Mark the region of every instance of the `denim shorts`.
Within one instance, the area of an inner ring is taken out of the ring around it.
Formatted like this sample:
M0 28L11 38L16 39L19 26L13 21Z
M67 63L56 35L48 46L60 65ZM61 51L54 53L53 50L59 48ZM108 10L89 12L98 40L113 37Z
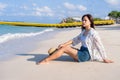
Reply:
M89 61L90 59L90 55L88 49L88 48L81 46L80 51L79 49L77 54L78 56L78 61L81 62Z

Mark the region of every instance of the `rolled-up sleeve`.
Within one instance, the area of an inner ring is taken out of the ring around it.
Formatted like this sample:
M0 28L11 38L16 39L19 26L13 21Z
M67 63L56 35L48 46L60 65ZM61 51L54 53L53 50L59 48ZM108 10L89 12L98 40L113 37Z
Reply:
M72 39L72 45L74 46L80 43L81 42L80 37L80 35L77 36Z
M94 43L97 49L100 54L100 56L104 59L106 59L107 58L105 50L100 38L98 34L99 33L94 34L93 37Z

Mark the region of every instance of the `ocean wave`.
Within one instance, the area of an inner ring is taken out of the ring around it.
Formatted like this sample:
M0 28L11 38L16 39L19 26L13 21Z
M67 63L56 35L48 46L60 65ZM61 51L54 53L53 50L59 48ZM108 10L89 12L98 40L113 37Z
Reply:
M34 32L28 33L16 33L12 34L14 33L9 33L1 35L0 38L0 43L3 43L10 40L15 39L28 37L40 35L46 32L53 31L55 30L53 29L46 29L40 32L36 32L32 33Z

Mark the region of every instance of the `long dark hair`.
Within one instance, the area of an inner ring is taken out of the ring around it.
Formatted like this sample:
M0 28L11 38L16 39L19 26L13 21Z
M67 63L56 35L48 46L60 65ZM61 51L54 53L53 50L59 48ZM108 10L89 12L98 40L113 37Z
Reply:
M94 22L93 18L91 14L86 14L82 16L82 20L83 22L83 18L86 17L88 18L91 24L90 23L90 27L95 29ZM82 26L82 30L84 30L86 28Z

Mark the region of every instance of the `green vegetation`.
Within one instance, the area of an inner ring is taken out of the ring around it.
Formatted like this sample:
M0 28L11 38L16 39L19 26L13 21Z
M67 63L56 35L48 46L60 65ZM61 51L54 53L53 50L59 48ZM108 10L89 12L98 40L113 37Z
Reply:
M66 19L66 23L72 23L76 21L72 18L70 17L69 17L67 18Z
M59 23L71 23L76 22L72 17L69 17L64 19Z
M94 18L94 21L102 21L104 19L98 18Z
M111 11L108 15L110 18L111 19L116 21L116 23L120 23L120 12L118 11Z
M119 18L120 16L120 12L116 11L111 11L108 15L109 17L114 18Z

